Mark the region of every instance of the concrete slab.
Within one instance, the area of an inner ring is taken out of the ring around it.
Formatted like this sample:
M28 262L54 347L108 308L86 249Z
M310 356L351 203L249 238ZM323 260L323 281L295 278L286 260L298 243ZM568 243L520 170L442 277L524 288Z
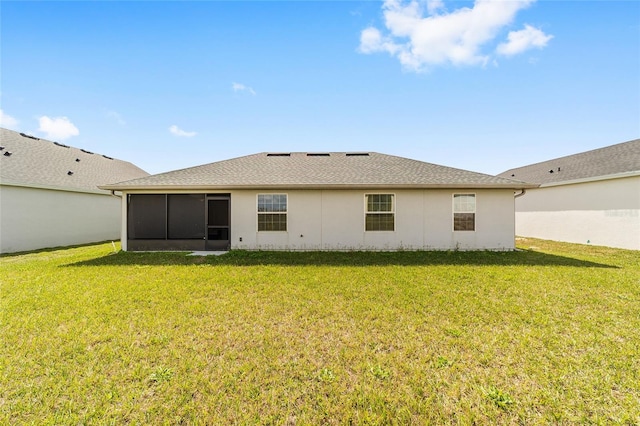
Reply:
M191 253L190 252L189 256L211 256L209 255L219 256L228 253L228 251L195 251Z

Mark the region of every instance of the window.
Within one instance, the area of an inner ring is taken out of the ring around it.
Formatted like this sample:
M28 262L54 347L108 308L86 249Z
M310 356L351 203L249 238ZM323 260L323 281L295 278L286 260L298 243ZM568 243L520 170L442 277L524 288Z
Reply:
M394 194L366 194L365 221L365 231L394 231L395 227L395 213Z
M476 205L475 194L453 194L453 213L454 231L475 231L475 217Z
M287 194L258 194L258 231L287 231Z

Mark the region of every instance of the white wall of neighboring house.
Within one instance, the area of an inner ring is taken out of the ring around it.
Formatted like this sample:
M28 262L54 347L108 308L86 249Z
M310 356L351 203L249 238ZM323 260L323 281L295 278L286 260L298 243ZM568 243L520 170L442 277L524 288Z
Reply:
M173 193L198 193L231 193L231 248L250 250L454 250L513 250L515 246L514 191L510 189L440 190L436 189L418 190L261 190L169 191ZM288 194L287 232L257 232L257 194ZM373 193L395 194L395 231L365 231L365 194ZM476 231L453 231L453 197L455 193L476 194ZM123 247L126 247L127 228L125 219L122 228ZM152 193L148 191L133 191L130 193ZM123 215L126 219L126 205L123 205Z
M620 248L640 250L640 176L627 177L544 187L528 190L525 196L516 199L516 235L530 237L575 243L599 245Z
M0 185L0 253L8 253L79 244L119 239L121 225L121 209L120 199L111 195L76 192L26 187Z

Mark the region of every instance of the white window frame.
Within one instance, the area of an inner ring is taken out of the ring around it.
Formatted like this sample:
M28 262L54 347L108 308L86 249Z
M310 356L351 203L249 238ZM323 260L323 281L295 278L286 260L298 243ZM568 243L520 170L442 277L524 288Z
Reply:
M288 232L288 216L289 200L288 193L257 193L256 196L256 228L257 232L266 232L270 233L275 232ZM286 211L270 211L260 212L259 207L260 203L259 202L260 196L264 196L266 195L273 196L277 195L286 197ZM260 222L259 217L262 214L285 214L285 230L260 230L259 225Z
M477 194L470 192L463 192L459 193L452 193L452 232L476 232L477 228ZM455 213L474 213L474 230L455 230ZM473 211L456 211L456 206L455 202L456 196L473 196L474 202Z
M396 228L396 194L387 192L377 192L373 193L364 193L364 232L395 232ZM393 214L393 230L367 230L367 214ZM392 202L391 211L371 212L368 211L368 197L371 195L390 195L392 198Z

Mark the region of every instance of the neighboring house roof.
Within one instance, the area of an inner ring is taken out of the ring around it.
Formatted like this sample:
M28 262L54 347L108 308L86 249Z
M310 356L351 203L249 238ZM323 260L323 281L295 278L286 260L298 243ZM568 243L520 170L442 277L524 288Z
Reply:
M34 187L83 192L106 193L108 192L98 189L99 185L148 176L146 172L130 163L87 151L6 129L0 128L0 184L4 185Z
M511 169L500 174L498 176L543 184L549 184L585 180L593 180L598 178L633 175L640 175L640 138L631 141L542 162L518 168Z
M518 189L537 186L509 179L452 168L404 158L372 152L362 153L301 153L270 153L266 152L160 174L100 187L104 189L119 190L175 189L250 188L254 189L299 188L303 189L322 188L509 188Z

